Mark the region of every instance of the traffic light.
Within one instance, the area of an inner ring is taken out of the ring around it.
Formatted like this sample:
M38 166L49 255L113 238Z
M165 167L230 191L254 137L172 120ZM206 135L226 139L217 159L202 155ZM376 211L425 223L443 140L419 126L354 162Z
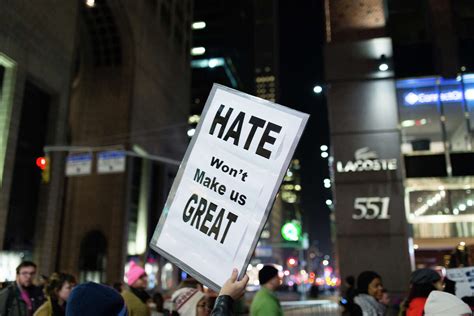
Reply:
M287 259L287 265L290 267L294 267L296 266L298 262L296 258L292 257L291 257Z
M297 241L300 239L302 231L301 225L298 221L294 220L286 223L282 226L281 230L281 234L284 239L288 241Z
M43 157L38 157L36 160L36 164L41 170L42 182L45 183L49 183L50 177L50 160L49 156L45 156Z

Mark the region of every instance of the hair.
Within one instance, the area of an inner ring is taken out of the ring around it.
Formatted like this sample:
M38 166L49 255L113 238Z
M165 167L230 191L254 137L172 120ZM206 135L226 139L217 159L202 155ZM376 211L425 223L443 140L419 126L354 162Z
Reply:
M159 292L155 292L152 297L153 301L156 305L156 311L159 312L163 312L163 308L164 302L163 296Z
M345 279L346 283L353 287L355 286L355 277L351 275L349 277L348 275Z
M432 291L436 290L436 289L433 284L412 284L406 302L406 306L408 307L411 301L416 298L427 298Z
M23 261L17 266L16 270L16 274L19 275L22 268L29 267L34 267L36 270L37 266L34 262L30 261Z
M377 278L381 279L380 275L373 271L364 271L358 276L357 281L357 289L358 293L367 294L368 294L368 289L369 285L373 280Z
M44 292L46 296L50 297L51 299L56 300L58 299L57 294L58 291L60 291L64 284L67 282L71 284L75 284L76 280L74 276L66 273L53 273L48 279L48 280L44 288Z

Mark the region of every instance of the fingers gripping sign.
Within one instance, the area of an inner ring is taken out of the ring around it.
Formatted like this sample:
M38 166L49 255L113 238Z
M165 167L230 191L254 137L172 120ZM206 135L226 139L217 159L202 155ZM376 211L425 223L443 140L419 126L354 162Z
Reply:
M246 273L244 276L239 282L237 279L238 275L238 271L235 267L232 272L231 277L226 281L222 287L220 292L219 295L226 295L230 296L234 300L236 300L240 298L244 295L247 283L248 283L249 279L248 275Z

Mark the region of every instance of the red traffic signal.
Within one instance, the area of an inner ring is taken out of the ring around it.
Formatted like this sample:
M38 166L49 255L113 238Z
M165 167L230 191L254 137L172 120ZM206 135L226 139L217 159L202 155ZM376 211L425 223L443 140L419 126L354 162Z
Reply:
M47 159L44 157L38 157L36 160L36 164L41 170L45 170L45 169L47 166Z

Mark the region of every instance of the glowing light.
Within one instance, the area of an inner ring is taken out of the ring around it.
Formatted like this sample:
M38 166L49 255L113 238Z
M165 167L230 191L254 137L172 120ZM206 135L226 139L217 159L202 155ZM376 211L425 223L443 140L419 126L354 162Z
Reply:
M330 206L331 205L333 204L333 201L329 199L326 200L326 205Z
M383 63L379 65L379 70L383 72L388 70L389 68L388 64L384 63Z
M460 211L465 211L466 209L466 205L464 204L460 204L458 208L459 208Z
M257 264L257 266L256 266L258 270L261 270L262 269L264 265L260 263L261 264Z
M460 244L460 246L464 246L467 244L463 241L461 241Z
M411 105L431 103L437 103L439 98L443 102L450 102L461 101L463 98L463 94L461 90L450 90L452 91L447 91L439 93L432 92L422 93L409 92L404 96L404 100L406 104ZM465 90L464 95L465 100L474 100L474 89L469 89Z
M290 271L289 270L285 270L284 273L285 276L289 276L290 275Z
M327 260L323 260L322 262L324 266L328 266L329 265L329 261Z
M322 87L318 85L316 85L313 89L314 93L319 94L323 91Z
M87 6L92 8L93 7L95 6L95 0L86 0L86 4Z
M454 216L455 215L458 215L459 213L459 211L456 207L453 211Z
M214 68L219 65L219 60L215 59L210 59L208 64L209 68Z
M193 127L191 130L190 128L187 132L187 134L190 138L191 137L195 134L195 130Z
M191 54L192 56L196 56L204 54L205 52L206 51L204 47L195 47L191 49Z
M414 244L413 247L415 250L419 249L419 245L418 244Z
M197 21L192 24L192 29L195 30L204 29L206 27L206 23L203 21Z
M326 158L330 155L326 152L322 152L321 155L322 158Z

